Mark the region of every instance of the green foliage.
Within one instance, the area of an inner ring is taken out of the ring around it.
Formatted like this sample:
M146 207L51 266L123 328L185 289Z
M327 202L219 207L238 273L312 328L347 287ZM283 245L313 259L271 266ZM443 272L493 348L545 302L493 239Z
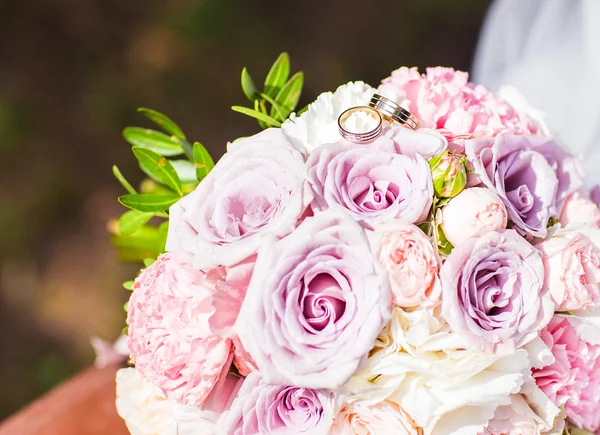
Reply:
M186 136L178 125L165 115L161 113L151 109L145 108L138 108L137 111L153 121L169 134L177 138L185 140Z
M196 177L199 182L203 180L206 176L211 171L214 166L214 162L212 158L204 146L198 142L195 142L193 146L193 159L196 173Z
M182 154L184 152L176 137L171 137L154 130L137 127L128 127L123 130L123 136L125 140L134 146L145 148L164 156L174 156Z
M128 280L130 281L124 281L122 285L124 289L131 291L133 291L134 281L132 280Z
M117 199L121 204L131 209L146 212L152 212L165 211L181 198L177 195L164 195L142 194L130 194L121 196Z
M119 218L118 225L118 230L120 234L125 235L129 235L133 234L137 231L151 219L155 214L151 212L144 212L136 210L131 210L126 212Z
M112 170L115 177L125 189L125 190L131 194L135 194L137 193L135 189L132 186L125 178L120 171L116 165L113 165Z
M181 180L169 160L157 153L148 149L136 146L135 145L132 149L135 156L139 162L141 167L145 169L146 172L152 175L155 180L171 188L181 196L183 196L182 185Z
M247 69L243 68L241 76L242 89L247 98L253 103L253 108L238 106L233 106L232 110L257 119L261 128L279 127L296 108L301 94L304 78L302 72L298 72L288 79L290 72L290 62L288 54L284 52L280 54L271 67L264 82L264 88L261 93L257 88Z

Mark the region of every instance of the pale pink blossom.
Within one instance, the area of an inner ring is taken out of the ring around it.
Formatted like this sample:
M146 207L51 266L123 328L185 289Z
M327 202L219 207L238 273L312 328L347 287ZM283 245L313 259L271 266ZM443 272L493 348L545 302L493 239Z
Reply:
M390 401L384 401L373 405L369 405L358 402L347 404L342 407L335 418L333 426L329 435L386 435L390 434L399 435L423 435L422 429L417 426L411 418L397 403Z
M522 395L518 394L514 394L510 396L510 404L499 406L496 410L493 418L489 421L487 426L479 435L531 435L544 434L548 433L548 429L542 418L535 413Z
M380 227L371 235L371 239L375 245L377 258L389 275L393 303L399 307L433 306L439 304L441 292L441 287L438 275L440 259L430 240L417 226L394 220Z
M560 223L563 227L573 223L585 224L600 228L600 209L596 203L589 197L578 192L575 192L566 199L559 219Z
M580 338L569 321L568 317L555 316L550 323L541 334L541 339L551 348L555 361L542 369L534 369L533 374L540 389L559 407L564 407L567 417L578 426L588 430L597 431L600 427L600 346L590 344Z
M488 189L480 187L473 187L466 189L448 203L442 210L441 227L448 241L457 246L472 237L479 237L491 231L505 229L507 225L507 210L500 197Z
M551 238L540 243L536 246L543 254L543 260L545 271L545 285L549 290L551 296L557 307L557 311L588 310L600 301L600 247L593 241L600 242L600 230L582 227L580 231L567 228L559 231Z

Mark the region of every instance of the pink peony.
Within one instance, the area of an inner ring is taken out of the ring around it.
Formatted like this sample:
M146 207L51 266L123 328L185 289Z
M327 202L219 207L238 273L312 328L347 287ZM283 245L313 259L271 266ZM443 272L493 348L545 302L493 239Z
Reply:
M585 309L589 309L600 302L600 248L590 239L586 233L593 237L595 241L600 241L600 231L596 230L582 229L583 232L565 229L559 231L551 238L540 243L536 246L543 254L543 259L545 270L545 284L559 311L567 311Z
M482 86L468 82L468 73L441 67L427 68L426 73L421 75L416 68L403 67L391 73L391 77L384 79L378 90L381 94L400 100L402 97L408 99L402 104L421 120L421 126L430 127L438 130L451 140L461 136L478 137L510 133L515 134L538 134L538 127L524 115L518 112L504 100Z
M563 227L571 223L578 223L585 224L600 228L600 209L597 204L590 198L578 192L575 192L567 198L564 205L559 219L560 223Z
M448 241L457 246L472 237L479 237L491 231L505 229L507 225L507 210L499 196L488 189L479 187L474 187L465 190L449 202L442 210L441 226Z
M245 289L233 287L225 281L227 273L219 279L193 269L190 257L182 253L169 253L161 256L136 279L133 292L130 299L127 322L129 326L129 349L137 368L143 377L161 388L167 397L189 405L201 406L221 376L226 375L231 363L231 340L227 337L236 319Z
M441 287L438 275L440 259L429 238L416 226L395 220L379 228L372 238L377 246L376 253L377 258L389 274L390 284L392 292L392 302L399 307L433 306L439 302L441 293Z
M417 435L423 435L422 429L418 427L407 413L397 404L391 401L384 401L372 406L370 406L360 403L347 404L342 407L335 419L330 435L368 435L372 434Z
M542 332L541 337L547 346L551 348L555 360L552 364L541 369L533 369L533 375L537 384L544 393L559 407L564 407L567 417L578 426L593 431L599 430L600 424L600 346L590 344L579 338L567 317L555 316L546 328Z

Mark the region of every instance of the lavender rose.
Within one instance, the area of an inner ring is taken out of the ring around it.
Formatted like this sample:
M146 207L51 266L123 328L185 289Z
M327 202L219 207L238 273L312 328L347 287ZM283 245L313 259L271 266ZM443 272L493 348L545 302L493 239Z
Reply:
M380 137L374 143L367 147L342 141L322 146L313 151L308 160L308 181L315 195L313 207L315 210L336 209L349 214L355 219L369 227L397 218L404 223L414 223L423 219L427 214L432 203L433 191L429 165L423 157L416 155L414 159L393 152L394 144L392 140L386 137Z
M504 230L499 232L490 232L478 238L468 239L454 249L442 267L440 272L443 292L442 297L442 313L453 330L463 336L469 343L486 351L495 351L501 348L513 349L526 343L537 336L539 331L547 325L553 315L554 305L548 293L543 289L544 279L544 269L541 254L514 230Z
M372 346L376 337L391 315L391 296L387 278L374 258L363 230L352 218L340 213L325 210L305 219L293 233L282 239L266 241L260 249L252 278L235 327L244 347L251 355L260 371L269 383L317 388L337 388L351 376Z
M310 199L304 197L304 185L306 169L303 157L287 140L280 129L268 129L256 135L230 145L229 152L222 157L212 171L195 190L171 207L167 250L182 250L194 254L194 267L202 269L218 266L230 266L243 260L255 253L265 235L283 236L292 231Z
M558 217L565 199L583 185L583 172L577 160L549 139L539 136L526 136L502 135L495 138L489 138L467 141L465 145L465 150L469 161L483 184L500 196L506 207L509 216L519 233L532 237L544 238L547 234L547 226L550 217Z
M258 373L254 372L245 379L240 390L229 411L223 414L218 422L219 433L234 435L284 434L297 434L326 435L332 426L334 415L334 394L329 391L268 384Z

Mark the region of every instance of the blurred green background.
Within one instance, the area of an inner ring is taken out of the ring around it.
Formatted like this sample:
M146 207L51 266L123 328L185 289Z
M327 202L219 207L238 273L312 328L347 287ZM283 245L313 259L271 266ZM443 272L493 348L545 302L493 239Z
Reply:
M293 71L305 71L305 88L299 108L321 93L351 80L363 79L374 86L398 66L446 65L468 70L488 0L376 0L307 0L300 2L265 0L50 0L0 0L0 386L0 420L94 360L89 338L94 335L114 340L124 325L123 303L129 294L120 284L134 276L139 266L118 264L106 230L106 222L124 211L115 198L123 192L110 171L114 162L131 181L142 179L129 146L120 137L125 125L150 125L134 111L139 105L165 112L183 127L190 139L202 142L216 158L223 153L227 140L259 131L254 121L230 110L232 104L248 105L238 83L240 71L245 65L259 83L281 50L290 52Z

